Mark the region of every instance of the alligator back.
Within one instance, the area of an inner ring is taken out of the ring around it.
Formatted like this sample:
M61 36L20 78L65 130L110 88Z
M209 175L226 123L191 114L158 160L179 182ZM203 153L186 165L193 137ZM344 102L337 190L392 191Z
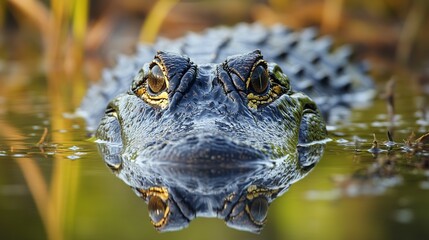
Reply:
M126 56L119 56L117 65L113 68L103 70L101 82L90 87L76 114L86 119L89 131L95 129L109 101L119 94L128 90L134 76L144 64L152 61L153 57L159 50L187 55L195 64L221 63L229 56L253 51L259 49L267 62L276 62L290 79L292 87L297 91L301 91L313 98L326 118L331 118L351 106L367 101L373 97L374 93L373 82L367 73L367 68L365 64L351 62L352 49L347 46L332 49L332 39L328 37L318 37L317 30L313 28L308 28L301 31L294 31L282 25L267 27L257 24L239 24L231 28L223 27L209 28L200 34L190 33L183 37L172 40L161 38L153 45L145 44L138 45L136 54L130 57Z

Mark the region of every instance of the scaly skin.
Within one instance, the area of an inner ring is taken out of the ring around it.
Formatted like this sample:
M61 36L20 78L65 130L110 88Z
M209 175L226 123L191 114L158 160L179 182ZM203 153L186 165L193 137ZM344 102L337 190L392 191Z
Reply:
M306 95L292 90L287 77L277 65L270 64L266 67L270 77L268 89L262 94L258 95L246 87L246 81L249 77L253 66L265 63L260 52L256 51L251 53L230 57L224 63L218 64L195 65L186 57L170 53L161 52L156 55L155 61L160 63L165 72L169 87L157 95L152 96L148 92L149 64L145 65L135 79L129 92L118 96L110 102L105 114L96 132L96 138L103 141L122 145L124 154L150 160L187 163L200 162L209 158L228 158L232 161L237 160L254 160L279 158L290 152L296 151L297 145L325 139L326 135L325 124L315 103ZM252 98L265 97L271 100L262 104L252 103Z
M304 92L314 100L327 120L331 121L332 116L336 121L339 112L357 104L364 103L374 96L374 87L372 81L367 74L367 68L365 64L352 63L350 59L352 52L349 46L345 46L332 50L332 39L326 36L318 39L316 29L309 28L299 32L293 31L285 26L279 25L268 28L258 24L239 24L231 28L223 27L211 28L200 34L190 33L184 37L175 40L165 39L160 39L153 45L139 44L135 56L119 56L117 65L113 68L104 70L101 82L90 87L77 114L85 118L89 130L94 131L97 127L106 107L107 103L119 94L127 91L133 78L143 65L152 61L153 57L159 50L188 56L195 64L221 63L229 56L247 53L259 49L267 62L276 63L291 80L291 84L294 90Z
M150 209L162 206L163 216L151 214L152 223L160 231L182 229L196 216L216 216L225 219L229 226L258 233L263 226L269 202L286 191L290 184L303 177L319 159L323 151L323 141L327 136L325 124L315 104L308 96L292 90L288 78L277 65L265 62L259 50L249 53L230 57L220 64L195 65L187 57L171 53L159 52L151 64L146 64L136 76L129 91L118 96L110 102L96 132L100 149L107 164L148 203L150 212L159 212ZM267 89L258 95L249 80L254 73L259 77L264 74L255 70L259 66L267 70ZM165 89L156 94L150 92L155 65L164 71ZM255 199L265 213L253 213L249 210Z
M163 231L180 229L196 216L216 216L224 219L232 227L258 232L265 221L264 213L252 211L252 206L267 209L270 202L285 191L289 185L304 176L320 158L327 135L324 117L328 117L337 107L348 106L371 95L372 83L361 67L347 62L350 53L347 47L330 54L330 40L326 38L317 39L312 29L297 33L281 26L266 28L256 24L224 28L209 29L202 35L191 34L182 39L174 40L161 40L152 46L142 45L134 58L122 58L116 68L104 71L102 83L91 87L78 112L86 118L91 130L99 123L95 133L101 151L107 164L148 203L152 222L157 229ZM272 166L262 169L257 167L266 164ZM189 169L201 169L197 173Z

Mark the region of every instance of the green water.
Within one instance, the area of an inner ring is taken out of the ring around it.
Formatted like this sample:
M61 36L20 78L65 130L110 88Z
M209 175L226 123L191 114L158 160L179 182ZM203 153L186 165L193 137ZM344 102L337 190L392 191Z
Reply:
M95 144L88 140L84 122L80 119L69 118L66 112L71 112L75 103L71 102L70 97L53 93L45 88L46 79L40 76L31 83L0 97L0 239L244 239L423 239L429 237L429 207L429 170L419 167L425 156L418 158L404 152L400 147L413 131L418 137L429 130L419 114L419 101L410 81L406 78L398 79L396 91L396 125L394 129L394 139L398 144L393 152L381 152L377 158L367 151L371 147L374 132L382 149L388 149L382 143L387 140L386 132L388 125L385 102L377 97L370 106L354 110L349 122L329 128L332 141L328 143L322 160L307 177L292 185L289 191L272 203L268 215L268 221L261 234L257 235L230 229L220 219L197 218L185 229L177 232L163 233L156 232L149 221L146 204L107 168L98 153ZM391 176L378 178L351 178L358 173L362 174L379 160L395 158ZM42 144L38 144L46 128L48 132Z

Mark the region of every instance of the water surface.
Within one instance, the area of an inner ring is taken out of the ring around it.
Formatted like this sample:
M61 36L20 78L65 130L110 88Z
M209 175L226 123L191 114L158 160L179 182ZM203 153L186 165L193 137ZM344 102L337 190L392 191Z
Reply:
M329 126L332 141L327 144L323 158L308 176L293 185L285 194L274 201L269 210L267 223L260 235L243 232L228 228L220 219L197 218L183 231L161 234L155 231L149 220L146 204L140 199L108 169L98 153L96 146L85 130L85 124L81 119L71 118L70 114L78 102L68 91L67 87L57 88L46 87L47 77L38 75L28 84L0 97L0 239L200 239L202 235L206 239L422 239L429 236L429 230L426 226L429 219L429 171L426 164L428 155L424 152L418 156L408 153L402 148L406 139L414 132L417 137L427 132L429 123L424 120L419 104L425 97L419 97L406 76L397 80L396 96L396 109L393 151L382 151L376 156L368 151L373 145L374 132L382 150L389 149L383 144L387 139L389 124L385 101L377 97L370 106L353 110L348 122ZM377 163L385 163L390 161L381 171L377 170Z

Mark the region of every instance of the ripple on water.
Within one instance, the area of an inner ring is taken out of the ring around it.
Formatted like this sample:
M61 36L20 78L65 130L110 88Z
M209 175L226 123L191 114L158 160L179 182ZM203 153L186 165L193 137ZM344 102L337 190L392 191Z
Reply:
M72 155L67 156L67 158L71 160L75 160L80 159L80 156L74 154Z
M41 126L37 125L33 125L32 128L34 130L41 130L44 128Z
M346 139L342 138L338 139L335 141L340 144L344 144L350 142Z
M70 150L75 151L79 150L80 148L77 146L73 146L69 148Z

